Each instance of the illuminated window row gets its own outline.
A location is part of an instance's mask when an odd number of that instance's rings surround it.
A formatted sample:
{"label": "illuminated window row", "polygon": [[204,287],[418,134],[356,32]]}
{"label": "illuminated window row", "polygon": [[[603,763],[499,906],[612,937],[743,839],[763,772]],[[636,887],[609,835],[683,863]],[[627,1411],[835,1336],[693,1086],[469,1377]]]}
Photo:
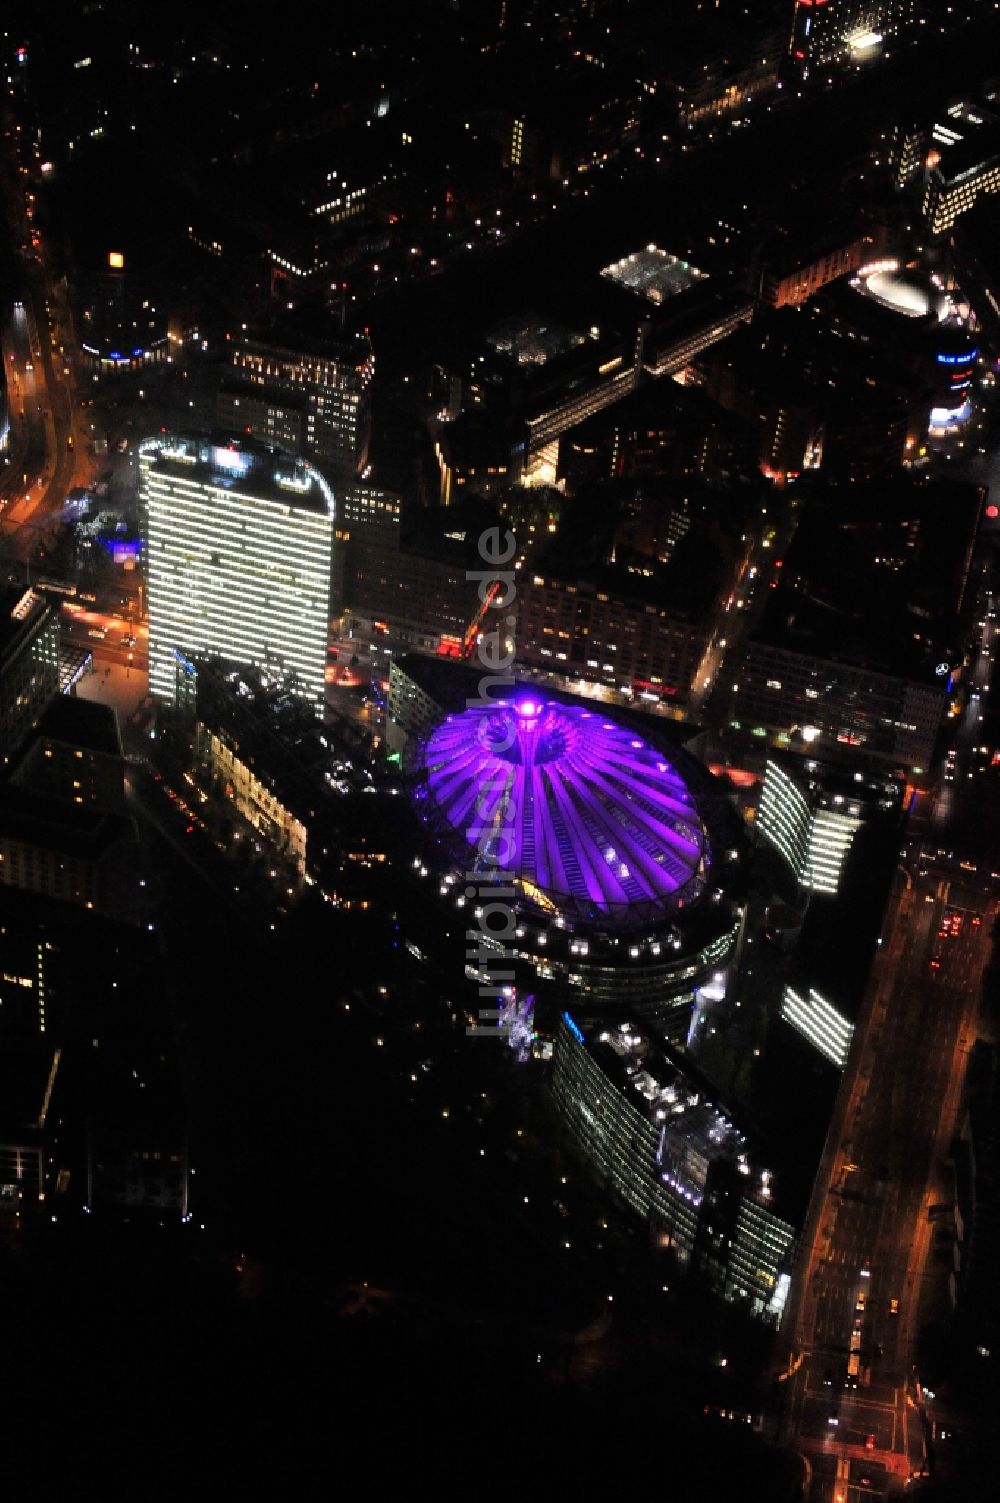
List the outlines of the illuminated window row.
{"label": "illuminated window row", "polygon": [[802,997],[790,987],[786,987],[781,1016],[838,1068],[842,1070],[846,1063],[854,1030],[853,1025],[816,991],[810,986],[808,1000]]}
{"label": "illuminated window row", "polygon": [[[260,666],[273,665],[296,676],[307,696],[318,706],[323,703],[334,517],[332,492],[313,470],[287,475],[287,488],[295,494],[312,489],[314,477],[327,509],[308,509],[283,496],[259,497],[171,471],[163,474],[145,454],[141,467],[146,518],[150,641],[150,679],[153,692],[170,699],[175,693],[176,649],[186,653],[211,653]],[[276,469],[275,486],[285,483]]]}

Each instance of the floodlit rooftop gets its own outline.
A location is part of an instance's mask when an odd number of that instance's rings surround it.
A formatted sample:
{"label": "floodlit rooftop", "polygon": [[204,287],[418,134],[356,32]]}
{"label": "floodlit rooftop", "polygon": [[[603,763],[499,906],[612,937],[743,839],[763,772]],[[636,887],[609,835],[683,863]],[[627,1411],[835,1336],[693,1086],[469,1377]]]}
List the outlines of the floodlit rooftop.
{"label": "floodlit rooftop", "polygon": [[870,53],[879,48],[883,41],[883,35],[871,29],[862,29],[852,34],[847,40],[852,53],[859,54]]}
{"label": "floodlit rooftop", "polygon": [[707,278],[707,274],[688,263],[662,250],[653,243],[602,269],[601,275],[658,305],[688,289],[696,283]]}
{"label": "floodlit rooftop", "polygon": [[243,434],[171,432],[144,441],[139,448],[143,461],[153,468],[200,480],[205,483],[284,502],[293,508],[334,515],[335,501],[331,487],[319,471],[303,459],[276,445]]}
{"label": "floodlit rooftop", "polygon": [[875,263],[871,270],[863,269],[852,281],[853,287],[885,308],[906,318],[921,319],[934,314],[940,322],[947,322],[953,313],[950,297],[928,276],[899,269],[894,262]]}
{"label": "floodlit rooftop", "polygon": [[[701,1203],[708,1166],[715,1158],[736,1160],[742,1173],[751,1174],[743,1135],[700,1083],[687,1075],[663,1050],[652,1043],[640,1025],[627,1021],[592,1032],[589,1042],[607,1047],[617,1056],[627,1081],[626,1094],[641,1097],[641,1109],[664,1135],[660,1168],[661,1177],[676,1191],[695,1204]],[[686,1145],[684,1151],[677,1151],[680,1144]],[[765,1173],[764,1185],[771,1177]]]}
{"label": "floodlit rooftop", "polygon": [[584,343],[584,336],[574,333],[560,325],[530,318],[510,319],[487,334],[487,341],[496,352],[506,355],[521,365],[544,365],[547,361]]}

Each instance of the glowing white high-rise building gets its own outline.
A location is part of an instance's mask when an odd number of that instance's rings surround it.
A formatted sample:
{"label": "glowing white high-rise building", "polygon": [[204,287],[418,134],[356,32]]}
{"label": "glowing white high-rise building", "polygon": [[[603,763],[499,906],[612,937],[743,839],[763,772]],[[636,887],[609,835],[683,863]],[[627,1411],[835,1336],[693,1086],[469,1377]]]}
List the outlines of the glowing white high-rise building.
{"label": "glowing white high-rise building", "polygon": [[838,890],[842,868],[856,833],[862,824],[860,804],[856,801],[846,802],[842,794],[826,795],[813,779],[793,777],[773,760],[768,760],[756,823],[762,835],[784,858],[799,884],[805,889],[832,896]]}
{"label": "glowing white high-rise building", "polygon": [[167,434],[146,441],[140,447],[140,487],[145,529],[151,692],[167,701],[175,700],[178,668],[193,655],[213,655],[274,670],[295,680],[303,697],[323,713],[334,520],[334,493],[318,471],[283,450],[249,438],[228,439],[204,434]]}

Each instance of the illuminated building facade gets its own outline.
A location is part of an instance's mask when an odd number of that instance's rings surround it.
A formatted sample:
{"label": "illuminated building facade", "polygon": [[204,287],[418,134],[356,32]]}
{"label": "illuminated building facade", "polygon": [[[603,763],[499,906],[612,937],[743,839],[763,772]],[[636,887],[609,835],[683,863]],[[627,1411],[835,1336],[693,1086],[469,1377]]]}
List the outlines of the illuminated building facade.
{"label": "illuminated building facade", "polygon": [[479,597],[476,570],[482,565],[477,541],[486,529],[499,523],[498,512],[477,497],[461,497],[448,507],[414,508],[403,525],[399,497],[361,485],[352,488],[344,506],[344,560],[340,629],[357,644],[356,652],[369,656],[373,678],[388,678],[391,657],[412,651],[459,659],[473,651],[479,624],[486,608]]}
{"label": "illuminated building facade", "polygon": [[281,796],[257,776],[252,766],[245,762],[224,732],[207,734],[208,762],[212,775],[218,779],[225,793],[247,821],[293,862],[300,874],[305,874],[307,828],[282,801]]}
{"label": "illuminated building facade", "polygon": [[778,740],[803,752],[858,749],[881,762],[919,774],[928,768],[945,706],[944,682],[918,682],[858,661],[827,659],[771,642],[752,641],[748,648],[733,699],[732,729]]}
{"label": "illuminated building facade", "polygon": [[859,801],[846,799],[842,794],[826,794],[817,780],[801,773],[791,774],[775,761],[769,759],[757,814],[757,827],[762,835],[782,856],[799,884],[807,890],[831,895],[837,892],[843,864],[861,820],[862,810]]}
{"label": "illuminated building facade", "polygon": [[16,921],[17,910],[12,914],[8,903],[7,921],[0,931],[0,1031],[5,1040],[16,1034],[23,1037],[46,1033],[54,1022],[50,1012],[55,988],[53,970],[55,958],[52,941],[46,939],[44,929],[39,925],[23,924]]}
{"label": "illuminated building facade", "polygon": [[707,64],[689,66],[676,84],[679,122],[688,127],[720,118],[749,104],[755,99],[774,90],[780,79],[780,66],[784,53],[784,34],[770,33],[762,38],[751,58],[723,56]]}
{"label": "illuminated building facade", "polygon": [[49,600],[34,590],[8,589],[0,593],[0,767],[9,765],[51,701],[59,691],[59,616]]}
{"label": "illuminated building facade", "polygon": [[600,346],[590,343],[553,362],[552,379],[540,378],[525,408],[526,439],[524,453],[526,468],[531,475],[531,461],[542,459],[548,446],[564,432],[618,401],[636,388],[640,372],[642,341],[639,336],[631,349],[624,340]]}
{"label": "illuminated building facade", "polygon": [[932,399],[928,430],[931,437],[945,437],[963,430],[973,413],[973,389],[979,350],[974,338],[967,329],[942,330],[934,352]]}
{"label": "illuminated building facade", "polygon": [[919,426],[916,409],[911,407],[910,432],[906,440],[908,456],[922,445],[927,433],[938,439],[961,431],[973,413],[973,392],[979,340],[967,301],[952,280],[947,287],[940,273],[917,267],[901,268],[896,258],[886,257],[861,269],[850,285],[861,297],[846,322],[848,327],[893,342],[925,389]]}
{"label": "illuminated building facade", "polygon": [[392,752],[401,756],[410,738],[423,736],[452,709],[460,709],[466,700],[476,693],[480,675],[474,667],[448,664],[446,677],[441,681],[446,666],[408,654],[392,661],[389,680],[387,731],[387,744]]}
{"label": "illuminated building facade", "polygon": [[[442,506],[450,506],[469,493],[489,498],[510,488],[521,476],[524,463],[524,444],[512,446],[510,434],[475,410],[461,413],[456,421],[441,425],[436,437],[435,454],[440,468],[440,498]],[[548,475],[555,480],[555,464],[550,452],[553,448],[558,452],[557,442],[552,442],[547,449],[543,443],[541,466],[548,460]]]}
{"label": "illuminated building facade", "polygon": [[337,756],[329,735],[294,691],[294,682],[283,682],[274,675],[217,659],[196,660],[194,700],[196,750],[216,789],[302,878],[323,811],[331,795],[344,793],[354,784],[350,766]]}
{"label": "illuminated building facade", "polygon": [[950,109],[945,120],[933,125],[923,163],[924,171],[921,204],[922,218],[932,236],[946,233],[960,216],[973,207],[979,196],[1000,192],[1000,117],[981,105],[967,105],[963,103]]}
{"label": "illuminated building facade", "polygon": [[365,577],[374,573],[378,578],[386,559],[398,553],[401,516],[401,497],[397,494],[356,480],[341,488],[337,495],[337,519],[335,533],[334,566],[331,590],[331,609],[335,615],[340,614],[357,596],[356,582],[359,575]]}
{"label": "illuminated building facade", "polygon": [[[781,864],[769,862],[773,891],[790,900],[798,928],[795,951],[783,990],[779,1017],[838,1071],[844,1069],[851,1046],[857,1011],[876,944],[883,909],[894,874],[906,786],[891,774],[780,755],[769,758],[754,820],[762,853],[778,855]],[[785,1046],[801,1058],[802,1050],[789,1039]],[[851,934],[850,944],[840,944],[844,934]]]}
{"label": "illuminated building facade", "polygon": [[754,306],[750,299],[738,293],[720,292],[706,297],[699,306],[689,308],[658,327],[654,326],[645,336],[642,347],[643,370],[656,377],[676,375],[712,346],[726,339],[753,318]]}
{"label": "illuminated building facade", "polygon": [[796,0],[790,46],[791,55],[807,71],[811,66],[847,62],[860,63],[879,54],[883,43],[888,39],[899,35],[913,21],[914,0]]}
{"label": "illuminated building facade", "polygon": [[[691,384],[671,383],[647,383],[622,403],[565,436],[560,445],[559,472],[572,495],[609,478],[626,479],[717,482],[736,474],[752,474],[756,459],[756,431],[747,420],[719,410],[701,389]],[[558,517],[544,518],[528,517],[529,537],[553,520],[558,528]],[[653,550],[653,557],[661,557],[660,550]]]}
{"label": "illuminated building facade", "polygon": [[637,142],[640,110],[637,84],[629,85],[623,72],[621,87],[610,89],[586,62],[577,62],[536,76],[533,69],[522,75],[513,89],[513,96],[497,123],[497,134],[502,143],[504,165],[539,185],[549,181],[576,180],[613,162]]}
{"label": "illuminated building facade", "polygon": [[843,1070],[846,1064],[855,1026],[813,987],[809,987],[805,996],[788,984],[784,992],[780,1015],[838,1069]]}
{"label": "illuminated building facade", "polygon": [[[294,680],[283,681],[272,673],[213,658],[195,660],[193,698],[187,700],[195,754],[217,794],[267,843],[284,867],[280,880],[316,882],[329,897],[330,864],[349,862],[356,868],[380,864],[387,858],[379,845],[378,820],[350,819],[350,795],[372,791],[372,774],[366,765],[355,766],[348,750],[327,726],[320,724],[295,691]],[[357,800],[372,814],[371,800]],[[339,883],[341,901],[346,883]]]}
{"label": "illuminated building facade", "polygon": [[560,1113],[583,1150],[595,1175],[619,1200],[649,1224],[656,1245],[670,1249],[681,1266],[693,1266],[728,1299],[744,1304],[758,1318],[779,1319],[796,1235],[794,1226],[775,1212],[773,1176],[752,1164],[743,1135],[672,1050],[656,1045],[635,1022],[602,1020],[581,1026],[565,1011],[558,1026],[553,1062],[553,1090]]}
{"label": "illuminated building facade", "polygon": [[584,581],[572,582],[545,574],[534,574],[522,587],[517,629],[518,662],[528,667],[542,669],[633,693],[649,702],[684,703],[707,644],[707,624],[644,601],[594,587]]}
{"label": "illuminated building facade", "polygon": [[806,301],[831,282],[857,271],[876,257],[877,247],[873,235],[864,233],[831,245],[810,255],[789,258],[785,256],[785,264],[767,268],[762,283],[762,302],[771,307],[796,306]]}
{"label": "illuminated building facade", "polygon": [[286,452],[259,442],[176,434],[148,440],[140,449],[140,495],[145,515],[151,692],[168,702],[175,702],[178,662],[196,653],[272,669],[297,681],[300,693],[321,715],[324,707],[334,520],[334,492],[317,470]]}
{"label": "illuminated building facade", "polygon": [[644,373],[657,377],[677,375],[703,351],[752,319],[755,304],[745,291],[715,280],[694,265],[650,243],[600,269],[598,286],[580,284],[581,308],[593,308],[591,323],[581,316],[570,329],[553,319],[517,316],[490,332],[469,363],[440,365],[441,398],[434,443],[441,470],[441,500],[447,505],[462,487],[488,496],[521,481],[528,485],[555,485],[559,474],[559,439],[641,389]]}
{"label": "illuminated building facade", "polygon": [[367,464],[371,429],[371,384],[374,371],[374,358],[368,338],[360,335],[349,341],[323,339],[284,327],[266,336],[237,335],[232,344],[232,374],[218,395],[219,425],[232,432],[247,432],[310,460],[336,488],[361,474]]}

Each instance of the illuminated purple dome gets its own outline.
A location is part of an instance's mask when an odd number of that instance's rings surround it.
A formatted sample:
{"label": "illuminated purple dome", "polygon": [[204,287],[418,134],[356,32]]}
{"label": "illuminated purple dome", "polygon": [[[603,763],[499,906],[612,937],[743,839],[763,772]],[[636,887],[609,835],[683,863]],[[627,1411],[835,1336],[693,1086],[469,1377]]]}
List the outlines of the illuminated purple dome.
{"label": "illuminated purple dome", "polygon": [[685,782],[667,757],[633,732],[594,710],[550,702],[525,694],[510,702],[474,707],[449,717],[431,732],[418,751],[417,804],[470,872],[509,872],[523,897],[538,909],[564,913],[568,919],[625,927],[653,922],[696,898],[705,886],[710,854],[704,827]]}

